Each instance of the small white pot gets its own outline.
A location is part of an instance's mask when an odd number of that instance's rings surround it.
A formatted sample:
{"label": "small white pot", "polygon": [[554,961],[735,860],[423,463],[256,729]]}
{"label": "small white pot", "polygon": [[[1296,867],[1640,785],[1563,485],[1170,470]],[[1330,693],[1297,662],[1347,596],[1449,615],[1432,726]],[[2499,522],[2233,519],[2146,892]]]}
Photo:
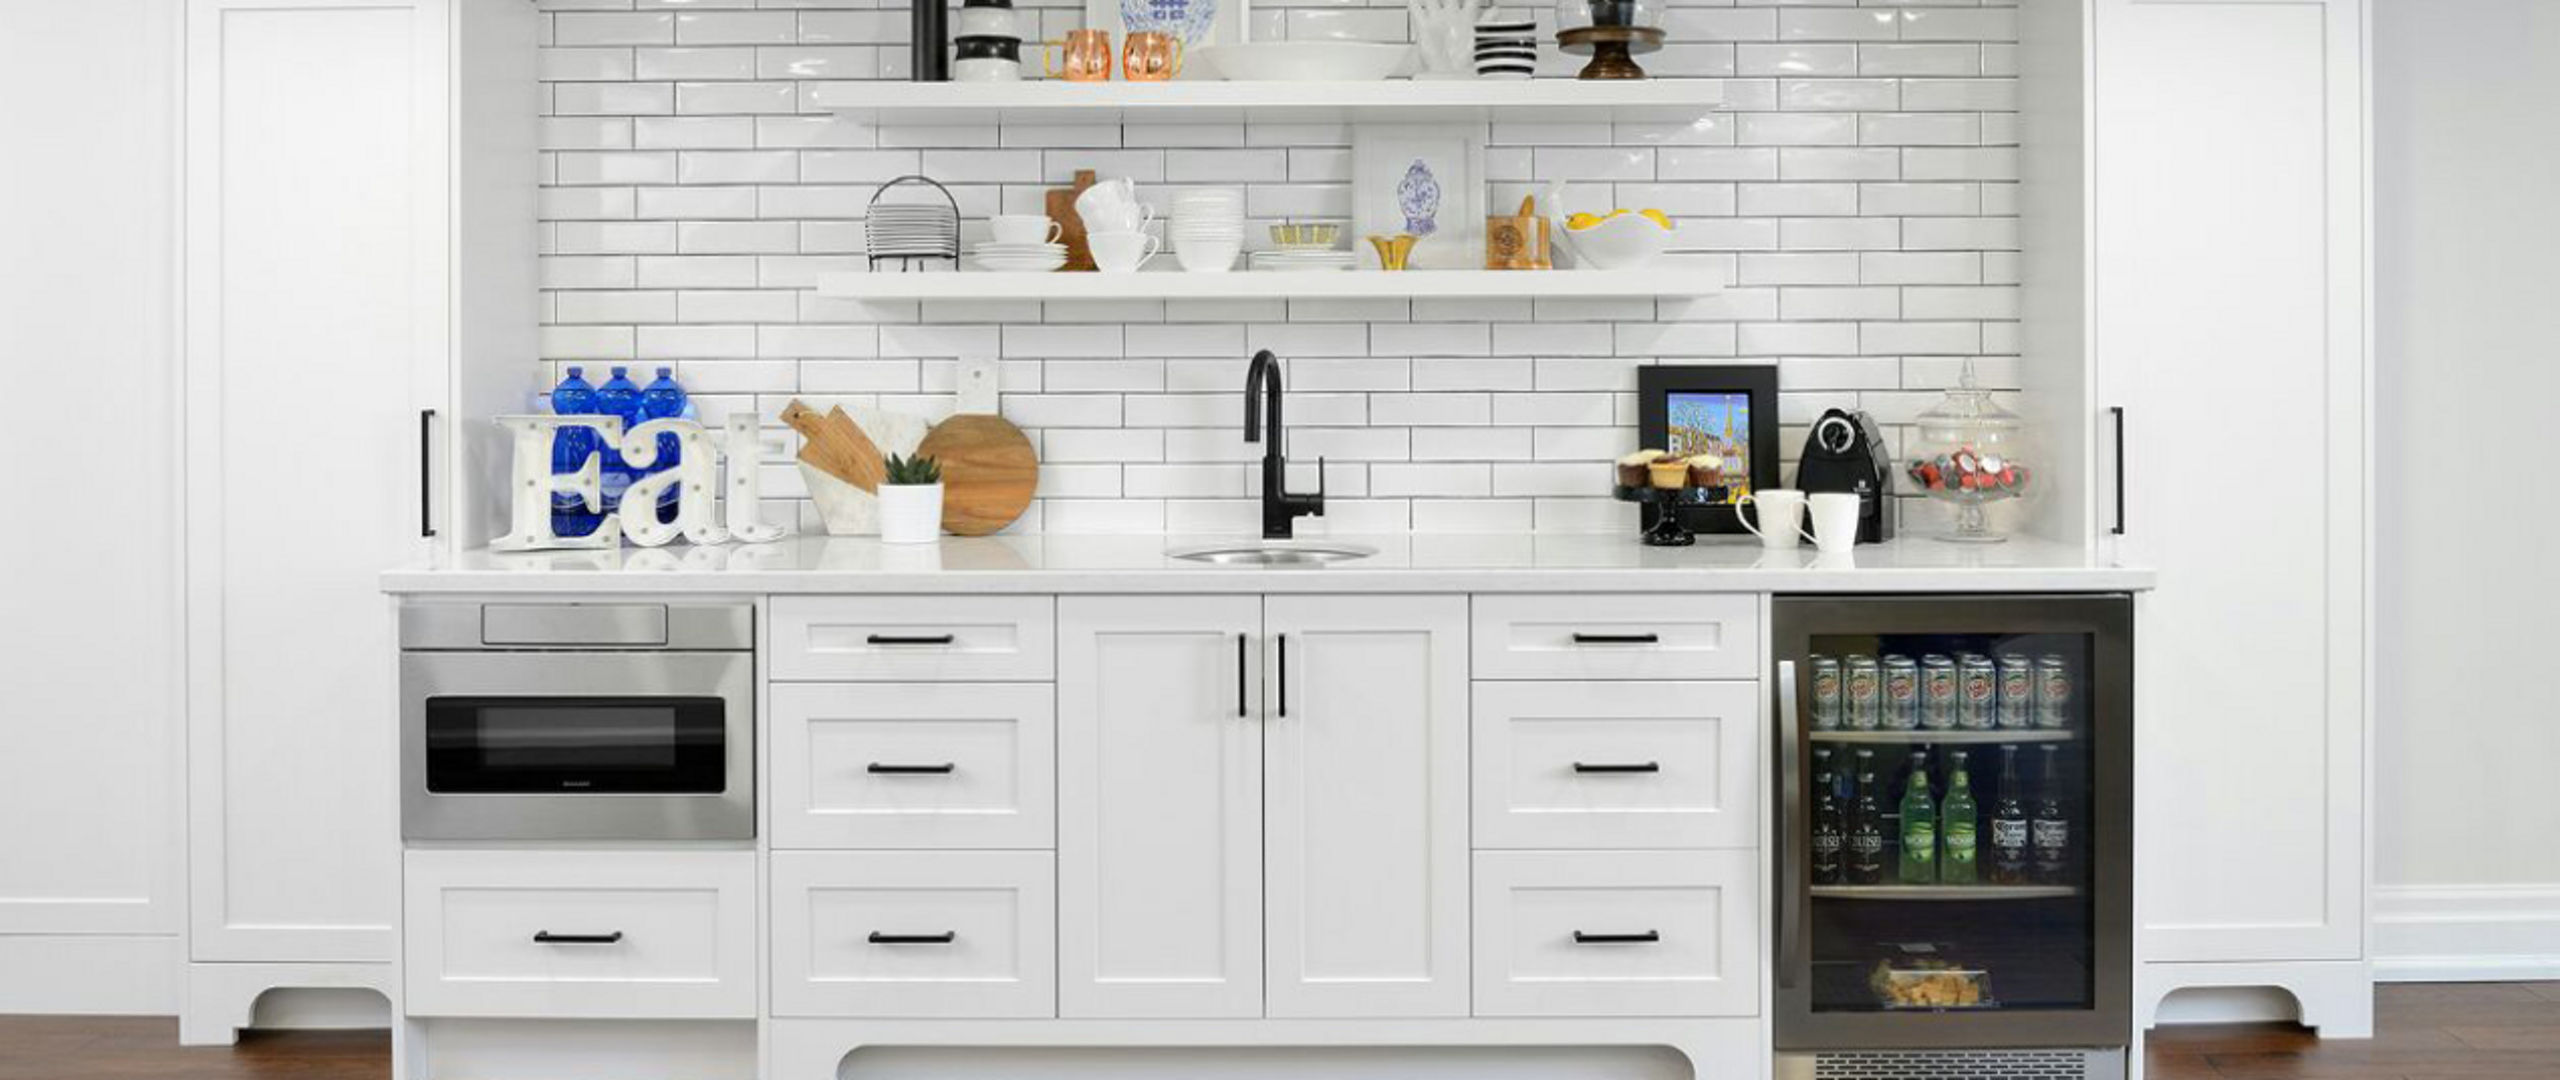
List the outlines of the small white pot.
{"label": "small white pot", "polygon": [[940,520],[942,515],[943,485],[939,483],[927,485],[904,485],[883,483],[878,490],[880,517],[880,537],[883,543],[908,544],[928,544],[937,542],[940,536]]}

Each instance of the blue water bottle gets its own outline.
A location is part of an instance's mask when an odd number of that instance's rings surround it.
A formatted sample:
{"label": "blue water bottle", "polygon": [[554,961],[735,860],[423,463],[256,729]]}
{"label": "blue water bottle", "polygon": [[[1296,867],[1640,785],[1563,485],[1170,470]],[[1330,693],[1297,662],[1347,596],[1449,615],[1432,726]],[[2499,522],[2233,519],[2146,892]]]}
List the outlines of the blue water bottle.
{"label": "blue water bottle", "polygon": [[[599,414],[621,417],[625,433],[640,422],[639,387],[629,379],[626,367],[616,366],[610,369],[610,378],[596,391],[594,411]],[[633,472],[616,445],[609,443],[604,448],[601,480],[604,510],[609,513],[619,509],[622,494],[634,478]]]}
{"label": "blue water bottle", "polygon": [[[690,410],[686,394],[672,378],[672,368],[662,366],[656,369],[656,378],[641,391],[639,402],[640,413],[644,421],[685,417]],[[680,460],[680,445],[677,435],[661,433],[657,438],[657,457],[648,472],[654,473],[674,469]],[[680,496],[677,488],[671,487],[660,494],[658,509],[659,521],[672,523],[675,519]]]}
{"label": "blue water bottle", "polygon": [[[555,432],[552,471],[556,475],[576,474],[598,446],[597,434],[586,428],[565,428]],[[591,535],[600,522],[600,515],[587,510],[581,496],[556,491],[552,496],[553,529],[556,535],[574,537]],[[595,390],[582,376],[582,368],[572,366],[550,395],[551,412],[563,416],[592,414],[595,408]]]}

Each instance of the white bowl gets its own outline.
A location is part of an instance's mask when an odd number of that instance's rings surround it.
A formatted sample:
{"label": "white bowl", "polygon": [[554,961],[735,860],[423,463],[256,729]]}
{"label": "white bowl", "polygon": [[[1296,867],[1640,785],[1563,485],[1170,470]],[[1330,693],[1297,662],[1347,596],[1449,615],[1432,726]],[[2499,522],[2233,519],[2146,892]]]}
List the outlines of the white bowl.
{"label": "white bowl", "polygon": [[1640,213],[1627,213],[1615,216],[1585,230],[1560,229],[1572,251],[1586,263],[1600,269],[1633,269],[1650,263],[1666,249],[1674,233]]}
{"label": "white bowl", "polygon": [[1202,48],[1196,56],[1210,63],[1219,78],[1237,81],[1372,81],[1385,79],[1402,64],[1412,49],[1411,45],[1362,42],[1293,41],[1221,45]]}

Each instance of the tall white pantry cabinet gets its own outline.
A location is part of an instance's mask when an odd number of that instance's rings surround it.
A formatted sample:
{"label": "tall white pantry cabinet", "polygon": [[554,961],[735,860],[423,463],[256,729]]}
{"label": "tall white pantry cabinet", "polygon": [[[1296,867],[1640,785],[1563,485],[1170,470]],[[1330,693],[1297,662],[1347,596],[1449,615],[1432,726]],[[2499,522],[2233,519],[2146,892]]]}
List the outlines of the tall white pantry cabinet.
{"label": "tall white pantry cabinet", "polygon": [[395,777],[357,764],[392,762],[395,644],[378,574],[445,545],[486,541],[491,485],[455,480],[490,473],[498,441],[453,422],[523,408],[534,388],[536,95],[533,8],[520,0],[189,0],[184,9],[182,381],[188,923],[181,1036],[188,1042],[229,1042],[263,991],[280,987],[369,987],[393,998],[399,893]]}
{"label": "tall white pantry cabinet", "polygon": [[2218,991],[2277,987],[2293,997],[2302,1020],[2332,1037],[2371,1033],[2371,982],[2366,930],[2369,854],[2370,333],[2367,0],[2087,0],[2021,6],[2028,367],[2048,373],[2029,405],[2053,430],[2081,433],[2056,455],[2096,497],[2053,508],[2046,531],[2082,537],[2160,575],[2142,608],[2137,777],[2137,1026],[2148,1026],[2164,996],[2206,989],[2205,1012],[2230,1015],[2268,1007]]}

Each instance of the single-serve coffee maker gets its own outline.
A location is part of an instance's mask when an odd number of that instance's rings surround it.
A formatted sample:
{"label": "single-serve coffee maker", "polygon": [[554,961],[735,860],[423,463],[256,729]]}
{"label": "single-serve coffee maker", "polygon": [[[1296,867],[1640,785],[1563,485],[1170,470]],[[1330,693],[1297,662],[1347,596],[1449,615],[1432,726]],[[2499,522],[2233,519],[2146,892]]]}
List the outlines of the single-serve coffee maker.
{"label": "single-serve coffee maker", "polygon": [[1799,459],[1794,486],[1808,494],[1831,492],[1853,493],[1860,497],[1858,543],[1881,543],[1893,537],[1892,472],[1880,429],[1871,415],[1861,411],[1835,409],[1827,410],[1812,428]]}

